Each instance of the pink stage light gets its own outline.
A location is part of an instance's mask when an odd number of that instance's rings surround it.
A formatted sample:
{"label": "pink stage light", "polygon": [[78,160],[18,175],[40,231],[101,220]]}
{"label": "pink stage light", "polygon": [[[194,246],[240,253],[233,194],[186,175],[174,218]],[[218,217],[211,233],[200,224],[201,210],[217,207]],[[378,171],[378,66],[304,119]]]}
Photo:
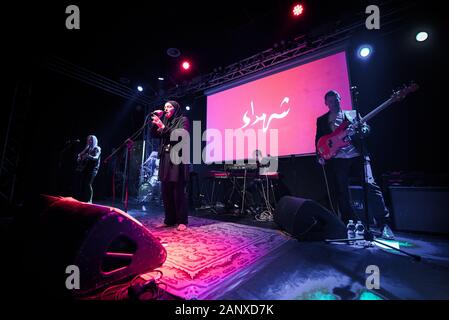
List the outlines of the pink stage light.
{"label": "pink stage light", "polygon": [[304,10],[304,8],[302,4],[296,4],[293,8],[292,13],[293,11],[293,15],[297,17],[298,16],[302,15],[302,14]]}
{"label": "pink stage light", "polygon": [[191,66],[190,62],[186,61],[185,60],[182,64],[183,71],[184,70],[186,71],[189,70]]}

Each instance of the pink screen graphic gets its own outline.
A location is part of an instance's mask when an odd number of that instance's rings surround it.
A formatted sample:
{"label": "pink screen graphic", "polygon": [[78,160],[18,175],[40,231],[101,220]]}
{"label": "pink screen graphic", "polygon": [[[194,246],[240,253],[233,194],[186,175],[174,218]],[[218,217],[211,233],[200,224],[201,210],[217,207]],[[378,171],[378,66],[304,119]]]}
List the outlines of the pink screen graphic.
{"label": "pink screen graphic", "polygon": [[[211,134],[207,134],[208,147],[222,152],[211,151],[206,153],[206,162],[218,162],[230,160],[253,158],[248,155],[252,152],[250,144],[245,144],[245,150],[243,154],[237,151],[235,139],[232,152],[226,151],[225,129],[240,129],[244,132],[249,129],[262,130],[262,135],[258,136],[257,148],[262,151],[262,155],[283,156],[315,153],[316,118],[328,111],[324,103],[324,94],[331,89],[340,92],[342,109],[352,109],[345,51],[336,54],[271,75],[227,90],[212,94],[207,97],[207,129],[214,129],[219,131],[223,137],[221,147],[211,138]],[[270,142],[270,129],[278,129],[277,152]],[[260,138],[265,139],[266,145],[259,142]]]}

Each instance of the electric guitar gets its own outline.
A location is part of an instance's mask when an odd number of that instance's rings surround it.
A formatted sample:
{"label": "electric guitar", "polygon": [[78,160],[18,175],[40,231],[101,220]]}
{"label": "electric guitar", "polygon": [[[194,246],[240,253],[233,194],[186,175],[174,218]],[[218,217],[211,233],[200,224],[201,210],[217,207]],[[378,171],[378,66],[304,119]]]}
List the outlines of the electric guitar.
{"label": "electric guitar", "polygon": [[391,97],[361,119],[353,123],[346,119],[333,132],[320,138],[317,143],[317,151],[320,157],[326,160],[328,160],[336,156],[340,149],[351,144],[351,138],[355,133],[360,125],[366,122],[394,103],[402,100],[410,93],[418,90],[419,86],[412,82],[411,84],[393,93]]}
{"label": "electric guitar", "polygon": [[88,156],[87,152],[79,155],[77,159],[77,164],[76,171],[81,172],[85,169],[88,163],[88,159],[87,156]]}

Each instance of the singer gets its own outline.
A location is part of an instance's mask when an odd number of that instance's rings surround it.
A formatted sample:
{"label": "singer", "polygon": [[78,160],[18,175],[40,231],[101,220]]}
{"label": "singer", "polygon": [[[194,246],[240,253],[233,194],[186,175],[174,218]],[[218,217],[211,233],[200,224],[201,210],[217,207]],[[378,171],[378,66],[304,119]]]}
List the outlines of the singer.
{"label": "singer", "polygon": [[155,138],[160,138],[160,143],[158,153],[160,161],[159,171],[158,175],[161,182],[161,189],[165,212],[165,218],[163,223],[159,227],[177,226],[177,231],[184,231],[188,222],[187,199],[187,193],[186,188],[189,177],[189,168],[185,163],[175,164],[171,161],[170,154],[171,147],[178,142],[170,141],[170,136],[173,131],[177,129],[182,129],[189,131],[190,127],[188,118],[183,115],[181,108],[178,102],[174,101],[167,101],[164,106],[164,111],[160,110],[154,111],[152,117],[151,135]]}
{"label": "singer", "polygon": [[79,190],[78,199],[85,202],[92,203],[93,193],[93,182],[98,172],[100,165],[100,161],[101,149],[98,145],[98,138],[94,135],[88,135],[87,140],[86,147],[78,154],[77,159],[78,165],[76,170],[79,174]]}

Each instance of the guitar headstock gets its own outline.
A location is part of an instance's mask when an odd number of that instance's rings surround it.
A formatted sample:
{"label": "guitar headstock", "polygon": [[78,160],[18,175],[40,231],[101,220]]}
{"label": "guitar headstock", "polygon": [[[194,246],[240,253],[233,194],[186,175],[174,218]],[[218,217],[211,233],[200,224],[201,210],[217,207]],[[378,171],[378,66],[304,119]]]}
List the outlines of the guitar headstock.
{"label": "guitar headstock", "polygon": [[420,88],[419,87],[416,83],[412,82],[408,85],[404,85],[403,88],[393,92],[391,99],[394,101],[400,101],[404,99],[408,94],[416,91]]}

